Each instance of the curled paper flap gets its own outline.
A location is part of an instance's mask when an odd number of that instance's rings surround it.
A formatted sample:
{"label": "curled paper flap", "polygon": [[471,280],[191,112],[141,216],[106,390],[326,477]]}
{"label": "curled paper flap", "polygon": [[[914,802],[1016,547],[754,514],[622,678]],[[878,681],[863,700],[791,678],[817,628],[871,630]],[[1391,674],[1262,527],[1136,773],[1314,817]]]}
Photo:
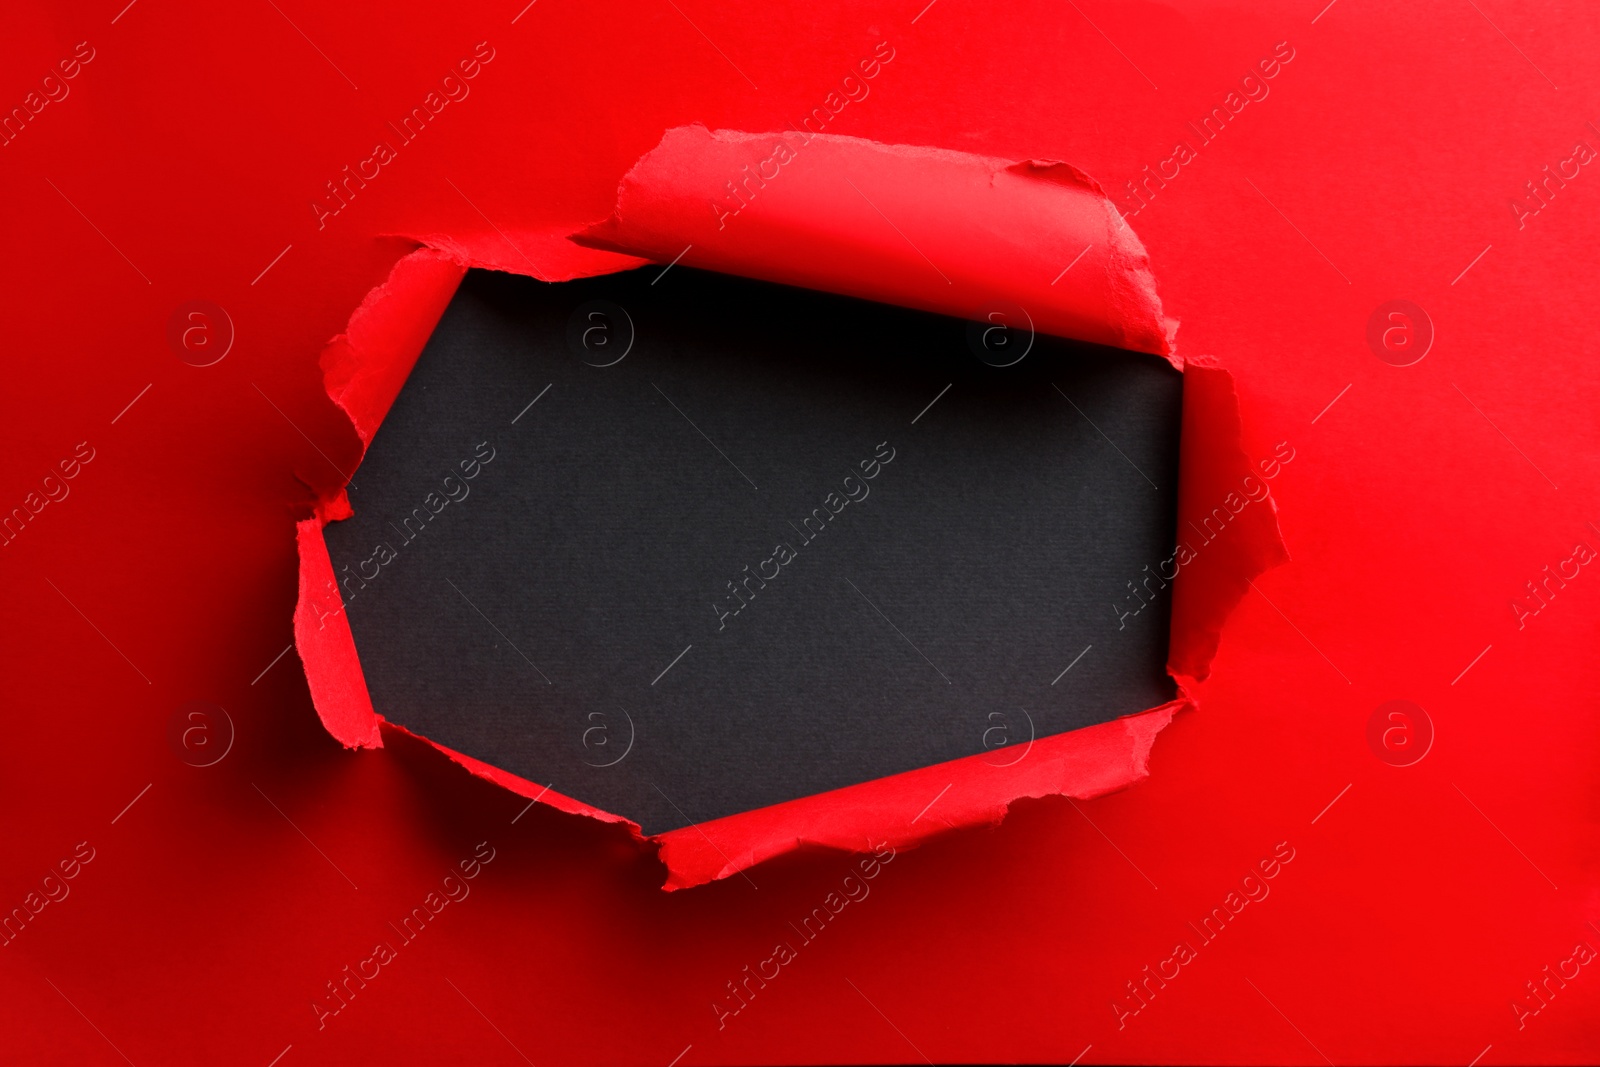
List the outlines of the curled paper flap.
{"label": "curled paper flap", "polygon": [[1040,332],[1172,358],[1175,323],[1163,315],[1145,248],[1096,181],[1068,163],[1033,160],[1014,162],[935,148],[880,144],[853,137],[799,133],[752,134],[692,126],[674,128],[622,178],[613,216],[573,237],[583,245],[977,320],[997,309],[1019,306]]}
{"label": "curled paper flap", "polygon": [[1174,556],[1160,572],[1174,582],[1168,672],[1176,679],[1197,682],[1207,679],[1226,619],[1258,575],[1290,560],[1277,522],[1277,505],[1268,488],[1274,459],[1252,461],[1244,452],[1239,406],[1233,376],[1207,359],[1191,360],[1185,370],[1183,420],[1181,432],[1178,526]]}

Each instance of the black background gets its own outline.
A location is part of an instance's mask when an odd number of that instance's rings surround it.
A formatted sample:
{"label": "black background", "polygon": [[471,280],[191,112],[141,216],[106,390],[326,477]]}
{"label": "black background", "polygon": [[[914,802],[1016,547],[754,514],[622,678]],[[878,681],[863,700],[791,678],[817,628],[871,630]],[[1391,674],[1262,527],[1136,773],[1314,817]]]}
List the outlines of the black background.
{"label": "black background", "polygon": [[[370,581],[345,585],[349,619],[378,712],[443,744],[660,831],[979,752],[995,765],[1029,757],[1027,741],[1146,709],[1172,698],[1165,666],[1170,587],[1120,627],[1118,612],[1138,605],[1126,583],[1142,581],[1174,544],[1181,375],[1158,358],[1037,337],[1021,362],[1001,369],[979,359],[960,320],[675,267],[560,284],[470,271],[377,435],[349,493],[357,514],[325,531],[337,574],[346,578],[383,543],[396,554]],[[795,528],[884,444],[895,456],[809,544]],[[726,584],[756,570],[782,540],[798,553],[736,616],[718,617],[739,604]],[[436,515],[448,474],[491,447],[494,454]],[[1013,354],[1029,340],[1016,329],[989,338]],[[402,520],[419,507],[431,517],[408,542]]]}

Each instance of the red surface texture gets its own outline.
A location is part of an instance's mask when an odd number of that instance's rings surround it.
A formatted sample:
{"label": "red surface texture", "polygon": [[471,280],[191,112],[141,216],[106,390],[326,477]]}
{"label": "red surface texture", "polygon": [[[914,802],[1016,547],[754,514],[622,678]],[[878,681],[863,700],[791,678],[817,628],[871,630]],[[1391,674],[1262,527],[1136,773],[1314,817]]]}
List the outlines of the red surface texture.
{"label": "red surface texture", "polygon": [[[1600,30],[1581,8],[1466,3],[847,5],[600,4],[233,6],[118,1],[12,11],[0,45],[0,177],[8,225],[0,569],[8,702],[0,766],[0,1030],[4,1060],[17,1063],[808,1062],[1587,1063],[1600,1056],[1597,681],[1600,372],[1593,354],[1600,90],[1591,58]],[[411,343],[432,321],[365,323],[354,313],[378,286],[434,292],[466,261],[555,278],[638,262],[565,240],[579,229],[660,262],[664,250],[614,239],[619,185],[675,128],[813,132],[1002,161],[1059,159],[1100,184],[1125,213],[1193,388],[1238,402],[1238,455],[1269,481],[1274,510],[1221,477],[1182,507],[1281,528],[1288,561],[1201,599],[1239,597],[1215,648],[1173,649],[1196,704],[1155,736],[1144,781],[1094,800],[1020,800],[1001,823],[856,855],[804,848],[688,891],[663,892],[664,864],[620,826],[525,800],[391,726],[380,748],[349,752],[324,729],[293,642],[306,626],[296,524],[334,507],[381,409],[404,378],[342,377],[341,347]],[[1035,287],[1088,284],[1046,241]],[[890,219],[935,262],[941,227]],[[938,263],[981,303],[983,266]],[[732,242],[755,242],[755,210],[725,220]],[[360,739],[361,695],[345,692],[340,722]],[[1197,559],[1233,551],[1196,531]],[[395,273],[420,241],[436,258]]]}

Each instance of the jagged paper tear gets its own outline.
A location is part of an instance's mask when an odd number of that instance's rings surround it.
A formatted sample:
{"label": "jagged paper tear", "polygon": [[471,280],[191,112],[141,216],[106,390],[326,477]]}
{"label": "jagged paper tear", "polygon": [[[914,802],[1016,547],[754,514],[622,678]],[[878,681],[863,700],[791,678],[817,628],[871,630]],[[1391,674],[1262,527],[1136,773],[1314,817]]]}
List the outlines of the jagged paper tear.
{"label": "jagged paper tear", "polygon": [[[346,413],[365,451],[469,266],[502,270],[557,281],[673,262],[965,317],[996,304],[1020,305],[1042,332],[1160,355],[1184,369],[1173,348],[1176,324],[1163,315],[1144,247],[1094,180],[1066,163],[998,160],[939,149],[883,145],[850,137],[733,133],[696,126],[674,129],[623,178],[613,216],[576,233],[507,231],[409,234],[423,246],[399,260],[385,283],[372,291],[321,355],[328,396]],[[853,850],[886,841],[901,849],[955,828],[997,823],[1017,799],[1054,795],[1087,798],[1121,789],[1146,776],[1153,739],[1178,711],[1193,706],[1192,685],[1206,677],[1226,618],[1256,574],[1287,559],[1272,506],[1248,510],[1175,577],[1169,667],[1180,696],[1159,708],[1035,741],[1025,758],[1006,768],[972,756],[645,838],[638,825],[430,741],[431,746],[474,775],[569,814],[626,825],[641,846],[657,849],[671,890],[713,881],[803,846]],[[322,526],[352,514],[343,486],[329,486],[298,531],[300,574],[295,640],[319,716],[331,734],[349,748],[382,748],[384,732],[415,736],[382,718],[372,705],[322,534]],[[1180,465],[1179,525],[1200,520],[1254,469],[1244,453],[1233,377],[1207,359],[1186,369]]]}

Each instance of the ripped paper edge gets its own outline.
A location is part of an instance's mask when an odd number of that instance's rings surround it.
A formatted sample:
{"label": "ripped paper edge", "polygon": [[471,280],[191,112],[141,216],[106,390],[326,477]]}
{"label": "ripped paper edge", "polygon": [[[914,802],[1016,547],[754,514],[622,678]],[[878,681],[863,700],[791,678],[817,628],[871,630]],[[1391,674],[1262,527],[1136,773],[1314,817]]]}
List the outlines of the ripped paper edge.
{"label": "ripped paper edge", "polygon": [[[625,825],[640,843],[656,849],[667,870],[665,889],[680,889],[731,876],[763,861],[806,846],[855,850],[885,841],[901,849],[954,829],[999,823],[1015,800],[1053,795],[1088,798],[1118,790],[1146,777],[1153,740],[1178,711],[1197,706],[1189,683],[1205,679],[1226,618],[1255,575],[1287,559],[1271,502],[1228,530],[1229,548],[1202,554],[1175,579],[1169,672],[1178,683],[1179,697],[1159,708],[1035,741],[1026,758],[1007,768],[995,767],[990,752],[890,776],[645,838],[637,824],[420,737],[470,774],[569,814]],[[418,235],[422,246],[403,257],[353,314],[348,328],[324,349],[322,367],[329,396],[350,419],[365,451],[469,266],[529,274],[547,281],[602,274],[665,258],[644,246],[629,246],[612,226],[606,248],[595,248],[593,225],[584,231],[588,247],[562,243],[562,235]],[[299,523],[300,593],[295,615],[296,642],[319,715],[330,733],[348,748],[382,747],[383,730],[411,731],[385,721],[373,708],[323,540],[322,527],[352,513],[343,488],[324,494],[313,516]],[[1179,528],[1214,488],[1253,472],[1242,450],[1237,396],[1231,376],[1210,359],[1192,362],[1186,377],[1180,467]],[[1138,252],[1124,265],[1134,273],[1117,285],[1143,305],[1155,300],[1154,281],[1142,248],[1133,237]],[[1173,324],[1159,314],[1159,302],[1145,319],[1160,326],[1145,344],[1181,367],[1170,346]],[[1100,196],[1109,212],[1117,210],[1093,181],[1073,167],[1064,186]],[[555,260],[557,269],[530,270],[529,246]],[[1026,161],[1005,167],[1053,170],[1067,165]],[[881,246],[882,239],[857,234],[863,245]],[[932,300],[930,310],[965,313]],[[872,144],[873,154],[894,150]]]}

